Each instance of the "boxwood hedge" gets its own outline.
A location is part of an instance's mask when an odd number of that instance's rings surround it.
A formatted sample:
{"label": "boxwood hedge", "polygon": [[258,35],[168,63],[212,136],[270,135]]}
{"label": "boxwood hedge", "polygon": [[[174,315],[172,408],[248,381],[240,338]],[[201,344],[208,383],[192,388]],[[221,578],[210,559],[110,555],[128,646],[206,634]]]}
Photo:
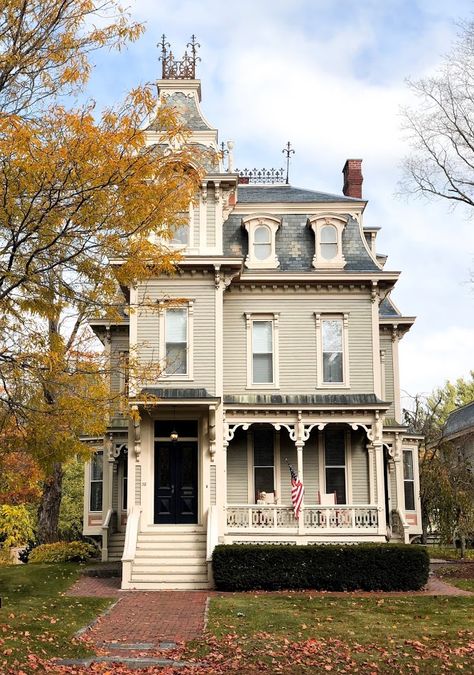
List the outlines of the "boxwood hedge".
{"label": "boxwood hedge", "polygon": [[429,568],[429,557],[425,548],[413,545],[395,544],[317,545],[270,545],[241,544],[235,545],[218,545],[213,552],[213,572],[216,589],[229,591],[296,589],[309,589],[333,591],[374,590],[397,591],[419,590],[427,583]]}

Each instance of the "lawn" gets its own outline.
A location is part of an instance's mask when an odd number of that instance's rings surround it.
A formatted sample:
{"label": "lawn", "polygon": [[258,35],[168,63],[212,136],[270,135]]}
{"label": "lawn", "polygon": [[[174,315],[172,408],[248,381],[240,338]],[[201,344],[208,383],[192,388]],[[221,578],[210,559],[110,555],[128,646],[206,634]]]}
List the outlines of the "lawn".
{"label": "lawn", "polygon": [[206,645],[194,643],[190,651],[217,669],[213,672],[234,673],[272,672],[296,674],[322,672],[349,673],[437,673],[457,671],[474,672],[474,597],[430,597],[412,596],[386,597],[336,596],[305,593],[247,593],[212,598],[208,626],[209,636]]}
{"label": "lawn", "polygon": [[79,574],[79,565],[70,564],[38,565],[0,567],[0,595],[2,599],[2,607],[0,611],[0,673],[35,672],[36,657],[43,659],[48,659],[54,656],[69,657],[80,657],[89,653],[83,644],[72,640],[75,632],[89,623],[110,604],[111,600],[100,598],[81,598],[64,596],[63,592],[72,584]]}
{"label": "lawn", "polygon": [[436,574],[449,583],[461,589],[474,592],[474,561],[464,561],[456,564],[452,564],[437,568]]}
{"label": "lawn", "polygon": [[[459,548],[456,548],[452,546],[433,546],[429,545],[426,548],[430,558],[432,559],[436,559],[455,560],[460,559],[461,552]],[[470,548],[465,550],[465,559],[474,561],[474,549]]]}

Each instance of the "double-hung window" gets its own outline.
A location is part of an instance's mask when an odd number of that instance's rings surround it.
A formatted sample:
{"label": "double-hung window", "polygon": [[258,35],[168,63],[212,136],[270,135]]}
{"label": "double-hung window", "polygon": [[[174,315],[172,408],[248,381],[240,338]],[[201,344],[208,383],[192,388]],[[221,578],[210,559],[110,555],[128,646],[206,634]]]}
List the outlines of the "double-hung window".
{"label": "double-hung window", "polygon": [[405,510],[414,511],[415,509],[414,474],[413,463],[413,454],[412,450],[403,450],[403,468],[404,486],[405,506]]}
{"label": "double-hung window", "polygon": [[247,315],[247,342],[248,352],[247,385],[250,387],[273,388],[278,387],[278,314],[257,316]]}
{"label": "double-hung window", "polygon": [[329,494],[335,493],[336,497],[336,503],[341,504],[347,503],[346,498],[346,453],[345,442],[346,438],[343,430],[333,429],[335,430],[327,429],[324,436],[325,440],[324,446],[325,460],[325,492]]}
{"label": "double-hung window", "polygon": [[343,269],[346,263],[343,253],[343,235],[344,229],[347,223],[347,218],[332,214],[315,216],[309,219],[308,223],[309,227],[313,230],[315,238],[315,251],[312,264],[315,269]]}
{"label": "double-hung window", "polygon": [[327,315],[315,314],[316,322],[318,348],[317,363],[317,386],[322,387],[349,387],[348,348],[348,315]]}
{"label": "double-hung window", "polygon": [[161,377],[173,380],[193,380],[193,299],[173,306],[168,306],[164,302],[160,304],[159,327],[160,339],[159,343],[160,349]]}
{"label": "double-hung window", "polygon": [[171,308],[166,310],[165,319],[165,371],[166,375],[177,375],[182,376],[188,374],[188,307],[181,308]]}
{"label": "double-hung window", "polygon": [[273,429],[255,429],[253,433],[254,467],[254,477],[255,501],[262,499],[274,497],[275,493],[274,433]]}
{"label": "double-hung window", "polygon": [[250,269],[276,269],[279,265],[279,261],[276,252],[276,235],[282,220],[270,215],[251,215],[243,219],[242,224],[248,234],[248,253],[245,260],[245,266]]}
{"label": "double-hung window", "polygon": [[90,464],[90,512],[98,512],[102,511],[103,497],[103,451],[96,451],[92,456]]}

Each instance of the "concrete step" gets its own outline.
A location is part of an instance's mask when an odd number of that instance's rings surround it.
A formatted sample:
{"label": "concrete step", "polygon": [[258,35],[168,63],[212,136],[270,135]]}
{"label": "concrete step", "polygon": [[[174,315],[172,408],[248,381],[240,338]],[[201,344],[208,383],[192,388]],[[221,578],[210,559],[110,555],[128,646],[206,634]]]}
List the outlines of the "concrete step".
{"label": "concrete step", "polygon": [[166,542],[150,541],[144,542],[139,540],[137,543],[137,550],[172,551],[182,551],[183,553],[186,551],[197,551],[195,552],[205,551],[206,547],[206,542]]}
{"label": "concrete step", "polygon": [[147,574],[162,574],[171,577],[176,578],[181,575],[186,575],[186,578],[196,575],[207,577],[207,563],[192,563],[188,565],[184,565],[176,566],[177,565],[168,566],[160,564],[148,564],[137,561],[135,561],[133,567],[132,578],[136,578],[136,575]]}
{"label": "concrete step", "polygon": [[126,585],[126,590],[144,590],[142,591],[151,590],[207,590],[212,588],[212,585],[209,581],[201,582],[174,581],[176,580],[158,582],[142,581],[133,580],[131,583]]}
{"label": "concrete step", "polygon": [[207,573],[194,573],[190,574],[188,573],[178,574],[162,573],[154,571],[155,572],[132,572],[132,583],[139,582],[157,583],[162,582],[166,582],[170,588],[174,587],[177,583],[197,583],[208,584],[208,577]]}
{"label": "concrete step", "polygon": [[185,543],[196,542],[206,542],[206,535],[196,534],[185,534],[181,535],[165,534],[162,535],[145,533],[139,533],[138,538],[138,542],[165,542],[172,543],[181,542]]}
{"label": "concrete step", "polygon": [[169,565],[190,564],[196,562],[206,562],[206,555],[165,555],[161,552],[154,553],[139,551],[136,555],[135,560],[151,563],[151,560],[161,564]]}

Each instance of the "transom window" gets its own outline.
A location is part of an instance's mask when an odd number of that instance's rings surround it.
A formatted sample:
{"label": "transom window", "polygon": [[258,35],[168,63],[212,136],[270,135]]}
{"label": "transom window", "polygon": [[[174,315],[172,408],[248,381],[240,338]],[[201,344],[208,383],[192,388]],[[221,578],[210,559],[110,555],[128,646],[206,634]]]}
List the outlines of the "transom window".
{"label": "transom window", "polygon": [[415,510],[414,478],[413,463],[413,454],[411,450],[403,450],[403,466],[404,484],[405,506],[405,510]]}
{"label": "transom window", "polygon": [[174,308],[166,310],[166,317],[165,326],[166,336],[165,340],[166,346],[166,362],[165,371],[167,375],[186,375],[188,371],[187,363],[188,319],[188,312],[187,308]]}

